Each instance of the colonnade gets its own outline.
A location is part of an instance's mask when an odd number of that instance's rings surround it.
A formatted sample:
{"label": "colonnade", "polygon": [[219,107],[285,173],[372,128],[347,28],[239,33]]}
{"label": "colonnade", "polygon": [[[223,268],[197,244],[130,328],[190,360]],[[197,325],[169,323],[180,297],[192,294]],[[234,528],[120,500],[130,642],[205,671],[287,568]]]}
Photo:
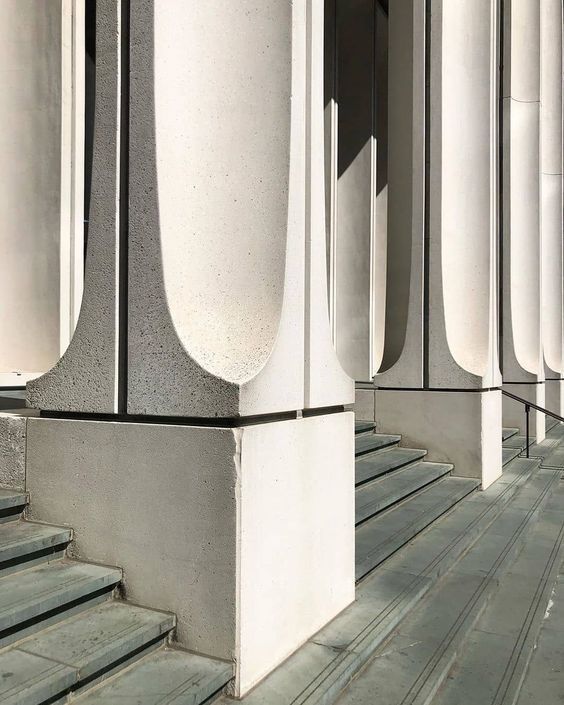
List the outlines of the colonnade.
{"label": "colonnade", "polygon": [[[429,446],[431,458],[453,460],[458,472],[481,477],[485,486],[501,474],[500,438],[502,425],[525,429],[524,405],[500,397],[500,387],[560,414],[561,410],[562,340],[562,8],[559,0],[464,1],[392,2],[387,9],[388,116],[385,134],[379,133],[377,119],[370,139],[348,164],[337,143],[342,134],[347,146],[351,141],[347,112],[339,128],[343,110],[351,110],[347,85],[351,81],[344,69],[327,61],[327,70],[336,72],[332,87],[333,142],[328,157],[327,179],[337,182],[326,190],[333,198],[327,213],[338,213],[329,235],[335,263],[329,284],[333,299],[333,334],[341,363],[358,382],[357,412],[374,418],[382,431],[402,430],[406,442]],[[338,0],[333,44],[346,68],[363,54],[365,43],[377,45],[378,23],[362,22],[367,38],[358,48],[348,31],[352,6],[340,13]],[[365,154],[368,145],[388,151],[387,169],[376,173],[386,184],[387,205],[383,205]],[[356,108],[362,94],[377,115],[378,76],[374,71],[355,87]],[[535,413],[532,432],[538,440],[544,439],[546,417]],[[385,208],[387,224],[383,238],[377,219],[367,217]],[[366,1],[361,10],[385,14],[381,3]],[[347,271],[358,273],[356,277],[338,275]],[[373,350],[370,360],[362,351]]]}
{"label": "colonnade", "polygon": [[[96,89],[90,218],[82,307],[71,345],[51,369],[27,385],[28,403],[42,412],[27,422],[26,476],[38,519],[75,525],[78,553],[91,560],[124,566],[131,599],[178,613],[178,638],[189,649],[236,662],[236,694],[241,695],[354,599],[353,378],[362,384],[356,395],[356,415],[373,417],[379,431],[402,433],[405,444],[429,448],[429,459],[454,461],[456,474],[480,477],[484,488],[501,475],[501,425],[521,425],[521,409],[502,405],[501,385],[562,412],[563,335],[562,186],[562,9],[560,0],[391,0],[278,1],[96,0]],[[32,193],[37,218],[51,234],[61,227],[45,215],[63,191],[41,183]],[[49,3],[9,0],[15,25],[30,13],[40,32],[57,20],[43,16]],[[56,129],[45,136],[44,115],[35,135],[61,158],[62,139]],[[23,211],[29,193],[15,181],[10,206]],[[34,163],[21,144],[2,164]],[[3,135],[19,135],[11,112],[2,113]],[[38,74],[43,57],[39,51],[27,58]],[[542,439],[545,419],[538,414],[535,435]],[[1,234],[13,253],[13,228]],[[54,89],[42,106],[58,99]],[[26,114],[14,96],[15,113]]]}

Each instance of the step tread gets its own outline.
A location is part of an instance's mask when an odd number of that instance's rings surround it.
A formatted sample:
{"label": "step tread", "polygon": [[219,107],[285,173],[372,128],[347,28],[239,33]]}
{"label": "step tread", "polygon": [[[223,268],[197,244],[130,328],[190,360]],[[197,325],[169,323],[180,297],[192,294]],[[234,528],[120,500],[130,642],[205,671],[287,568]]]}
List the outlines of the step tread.
{"label": "step tread", "polygon": [[[555,474],[547,473],[542,477],[532,476],[461,558],[399,625],[388,640],[376,650],[374,656],[339,699],[340,705],[364,702],[384,702],[390,705],[427,705],[432,702],[448,674],[457,656],[462,653],[469,636],[495,594],[500,578],[510,569],[524,542],[528,531],[541,515],[555,483]],[[469,702],[465,696],[460,702]]]}
{"label": "step tread", "polygon": [[[30,637],[0,654],[0,699],[2,703],[17,703],[24,702],[28,705],[38,705],[44,701],[46,693],[50,697],[64,693],[70,687],[76,687],[84,680],[113,665],[167,633],[174,627],[175,621],[172,615],[117,601],[109,601],[43,631],[36,636]],[[35,678],[35,673],[42,673],[39,680]]]}
{"label": "step tread", "polygon": [[178,705],[197,705],[207,700],[226,685],[232,679],[232,665],[175,649],[164,649],[151,654],[74,701],[83,705],[116,705],[116,703],[139,703],[143,705],[163,705],[167,703]]}
{"label": "step tread", "polygon": [[502,448],[502,461],[503,467],[510,462],[515,458],[518,457],[521,452],[518,448]]}
{"label": "step tread", "polygon": [[[562,556],[564,533],[564,518],[561,509],[564,498],[564,489],[557,487],[544,509],[539,521],[527,534],[523,548],[509,569],[500,577],[498,589],[469,636],[466,646],[455,664],[456,673],[447,679],[436,705],[451,705],[463,702],[467,705],[480,705],[494,701],[504,705],[515,703],[534,650],[541,627],[545,619]],[[541,696],[540,701],[552,703]]]}
{"label": "step tread", "polygon": [[[504,441],[503,442],[503,447],[508,448],[517,448],[523,450],[526,446],[526,436],[522,435],[515,435]],[[529,440],[530,445],[535,442],[535,438],[531,436]]]}
{"label": "step tread", "polygon": [[393,447],[388,450],[366,457],[357,459],[355,465],[355,483],[358,485],[371,480],[416,461],[425,457],[427,450]]}
{"label": "step tread", "polygon": [[505,441],[519,433],[519,429],[518,428],[508,427],[504,427],[502,430],[502,440]]}
{"label": "step tread", "polygon": [[371,434],[361,435],[355,438],[355,455],[358,457],[396,444],[401,440],[401,436],[397,435],[379,434],[369,433]]}
{"label": "step tread", "polygon": [[18,558],[23,556],[70,542],[72,537],[72,529],[19,520],[0,525],[0,563]]}
{"label": "step tread", "polygon": [[357,523],[365,520],[426,486],[450,473],[454,467],[450,464],[427,462],[418,462],[413,465],[389,474],[373,482],[362,485],[355,492],[355,519]]}
{"label": "step tread", "polygon": [[13,628],[22,623],[58,608],[68,603],[117,584],[121,578],[121,570],[116,568],[63,559],[9,575],[0,579],[0,633]]}
{"label": "step tread", "polygon": [[28,501],[28,496],[26,492],[4,488],[0,488],[0,511],[2,511],[13,508],[22,507],[26,505]]}
{"label": "step tread", "polygon": [[367,432],[373,430],[375,427],[375,423],[370,421],[362,420],[355,420],[355,433],[359,434]]}
{"label": "step tread", "polygon": [[446,512],[465,496],[479,487],[479,480],[454,477],[448,477],[386,512],[373,518],[356,529],[356,575],[357,581],[368,573],[440,516]]}

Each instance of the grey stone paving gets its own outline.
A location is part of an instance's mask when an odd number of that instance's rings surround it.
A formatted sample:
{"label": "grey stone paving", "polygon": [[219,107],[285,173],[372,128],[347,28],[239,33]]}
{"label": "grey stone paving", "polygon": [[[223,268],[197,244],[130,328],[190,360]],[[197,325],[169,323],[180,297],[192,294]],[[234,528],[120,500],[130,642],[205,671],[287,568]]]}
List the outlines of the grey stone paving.
{"label": "grey stone paving", "polygon": [[[377,649],[371,661],[347,688],[339,700],[340,705],[367,705],[379,702],[389,705],[431,703],[457,656],[462,652],[466,639],[487,607],[488,599],[495,593],[499,580],[515,559],[531,528],[536,522],[550,497],[558,476],[554,471],[536,472],[528,484],[508,502],[505,508],[439,583],[405,618],[387,641]],[[456,702],[463,703],[468,701],[464,698]]]}

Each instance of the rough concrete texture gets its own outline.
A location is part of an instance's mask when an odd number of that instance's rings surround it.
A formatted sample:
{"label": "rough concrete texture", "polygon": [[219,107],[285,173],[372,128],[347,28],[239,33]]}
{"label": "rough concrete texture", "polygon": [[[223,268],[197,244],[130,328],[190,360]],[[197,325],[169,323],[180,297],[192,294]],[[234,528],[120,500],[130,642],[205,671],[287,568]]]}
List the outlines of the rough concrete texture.
{"label": "rough concrete texture", "polygon": [[[322,90],[323,24],[317,4],[313,12],[310,48],[315,79],[307,78],[306,2],[210,2],[160,3],[144,0],[132,7],[132,55],[130,196],[128,412],[146,414],[208,416],[252,415],[352,402],[353,386],[339,367],[328,333],[325,268],[317,266],[324,259],[323,140],[323,99]],[[306,194],[306,169],[316,187]],[[312,96],[311,113],[306,98]]]}
{"label": "rough concrete texture", "polygon": [[71,525],[75,531],[76,555],[91,561],[123,567],[125,595],[136,603],[174,612],[178,618],[178,639],[190,650],[237,662],[237,692],[246,691],[354,599],[354,488],[353,416],[352,412],[232,429],[45,419],[28,420],[27,488],[33,494],[33,517],[46,522]]}
{"label": "rough concrete texture", "polygon": [[25,489],[26,435],[27,417],[4,413],[0,413],[0,486],[17,489]]}
{"label": "rough concrete texture", "polygon": [[428,449],[426,460],[454,463],[453,475],[480,479],[484,490],[500,476],[502,471],[501,442],[502,438],[501,391],[479,392],[449,392],[376,390],[376,431],[387,434],[392,428],[402,433],[402,446]]}
{"label": "rough concrete texture", "polygon": [[114,413],[117,409],[117,333],[115,329],[117,305],[117,272],[119,224],[118,211],[119,175],[119,110],[120,72],[119,67],[120,3],[115,0],[97,0],[96,90],[94,142],[90,220],[83,300],[76,330],[68,349],[53,369],[27,386],[27,398],[30,406],[42,409],[104,413]]}

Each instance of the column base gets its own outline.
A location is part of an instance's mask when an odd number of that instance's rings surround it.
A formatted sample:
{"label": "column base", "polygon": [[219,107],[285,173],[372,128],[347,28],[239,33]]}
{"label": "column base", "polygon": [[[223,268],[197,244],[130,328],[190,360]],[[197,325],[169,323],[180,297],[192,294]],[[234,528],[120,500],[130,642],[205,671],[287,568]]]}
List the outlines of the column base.
{"label": "column base", "polygon": [[453,474],[457,476],[479,478],[484,490],[502,475],[502,458],[501,391],[497,390],[482,392],[417,390],[413,391],[376,390],[376,430],[383,433],[398,433],[402,435],[402,446],[428,449],[427,460],[454,463]]}
{"label": "column base", "polygon": [[[504,396],[503,399],[503,423],[504,427],[518,428],[521,435],[525,435],[526,431],[526,417],[524,404]],[[509,392],[538,405],[546,408],[545,397],[545,382],[541,383],[524,383],[518,384],[504,383],[502,388]],[[545,439],[546,432],[546,418],[544,413],[533,410],[530,411],[530,434],[535,438],[537,443]]]}
{"label": "column base", "polygon": [[52,523],[64,523],[75,528],[74,555],[88,560],[123,567],[126,598],[143,605],[176,613],[178,620],[177,637],[181,645],[193,651],[234,662],[236,669],[235,697],[244,694],[354,600],[354,446],[353,413],[346,412],[233,429],[170,425],[29,418],[27,438],[27,489],[31,491],[33,518]]}

